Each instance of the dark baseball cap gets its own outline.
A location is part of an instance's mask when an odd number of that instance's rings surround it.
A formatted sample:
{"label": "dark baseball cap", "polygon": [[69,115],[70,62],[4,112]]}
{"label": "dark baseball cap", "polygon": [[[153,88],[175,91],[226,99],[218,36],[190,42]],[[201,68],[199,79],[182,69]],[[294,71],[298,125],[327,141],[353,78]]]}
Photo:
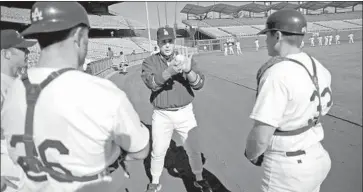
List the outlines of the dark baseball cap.
{"label": "dark baseball cap", "polygon": [[11,29],[7,29],[5,30],[1,30],[1,49],[16,48],[27,48],[32,46],[36,44],[36,41],[32,41],[24,39],[24,38],[18,31]]}
{"label": "dark baseball cap", "polygon": [[168,39],[175,39],[174,31],[173,28],[167,27],[162,27],[158,29],[157,32],[157,40],[160,41]]}

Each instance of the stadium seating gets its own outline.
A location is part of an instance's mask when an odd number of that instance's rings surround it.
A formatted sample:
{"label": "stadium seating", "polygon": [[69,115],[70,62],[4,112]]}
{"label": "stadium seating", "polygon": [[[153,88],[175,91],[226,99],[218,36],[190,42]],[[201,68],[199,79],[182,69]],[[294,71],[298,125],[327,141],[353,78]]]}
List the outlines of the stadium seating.
{"label": "stadium seating", "polygon": [[[131,37],[130,39],[135,43],[141,48],[147,51],[149,50],[149,45],[150,47],[149,40],[147,38],[141,37]],[[157,42],[155,40],[151,40],[152,50],[153,50],[156,45],[157,47]]]}
{"label": "stadium seating", "polygon": [[93,39],[89,39],[88,52],[88,56],[86,57],[92,59],[96,60],[104,58],[107,56],[107,51],[109,46],[113,51],[115,53],[113,54],[118,55],[122,50],[125,55],[130,54],[131,54],[134,49],[136,53],[141,53],[145,51],[133,41],[129,38],[91,38]]}
{"label": "stadium seating", "polygon": [[9,8],[4,6],[1,6],[1,21],[13,22],[18,23],[23,23],[30,24],[30,9],[13,8]]}
{"label": "stadium seating", "polygon": [[222,31],[215,27],[207,27],[203,28],[199,28],[199,30],[207,35],[208,35],[213,38],[220,38],[231,37],[231,35],[223,31]]}
{"label": "stadium seating", "polygon": [[332,20],[330,21],[322,21],[314,22],[314,24],[316,24],[330,28],[340,30],[345,30],[358,29],[363,27],[357,25],[346,22],[339,20]]}
{"label": "stadium seating", "polygon": [[92,28],[96,28],[111,29],[129,29],[129,27],[125,24],[117,20],[112,18],[114,16],[108,16],[104,15],[100,16],[96,15],[88,15],[90,22]]}
{"label": "stadium seating", "polygon": [[238,20],[232,19],[205,19],[207,20],[202,20],[206,23],[212,27],[231,26],[241,25],[242,24],[237,21]]}
{"label": "stadium seating", "polygon": [[351,20],[343,20],[346,22],[354,24],[361,26],[362,26],[362,19],[353,19]]}
{"label": "stadium seating", "polygon": [[220,28],[234,35],[241,36],[256,35],[260,30],[257,29],[247,25],[245,26],[236,26],[224,27]]}
{"label": "stadium seating", "polygon": [[189,26],[196,27],[211,27],[211,26],[204,22],[199,20],[183,20],[182,22],[187,25]]}
{"label": "stadium seating", "polygon": [[311,22],[308,22],[307,25],[307,31],[310,32],[319,32],[330,31],[334,30],[332,28],[328,28],[324,26]]}

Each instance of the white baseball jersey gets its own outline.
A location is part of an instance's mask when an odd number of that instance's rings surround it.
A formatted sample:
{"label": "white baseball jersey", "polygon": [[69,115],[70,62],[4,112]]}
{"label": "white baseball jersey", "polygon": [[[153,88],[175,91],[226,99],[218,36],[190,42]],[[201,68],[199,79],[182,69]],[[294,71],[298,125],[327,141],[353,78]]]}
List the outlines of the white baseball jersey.
{"label": "white baseball jersey", "polygon": [[[315,87],[306,70],[298,64],[288,61],[282,61],[269,68],[262,76],[258,87],[259,91],[254,108],[250,116],[253,119],[270,125],[277,128],[282,131],[289,131],[298,129],[308,125],[308,120],[318,116],[317,107],[319,103]],[[324,136],[322,125],[318,124],[302,134],[294,136],[274,136],[271,142],[268,150],[277,151],[295,151],[304,149],[322,140]],[[331,76],[329,71],[315,59],[317,71],[317,75],[319,82],[322,107],[322,115],[326,115],[331,107],[332,103],[328,104],[331,100]],[[313,69],[310,57],[306,53],[302,52],[301,53],[288,55],[287,57],[299,61],[304,64],[313,76]],[[309,100],[313,97],[313,101]]]}
{"label": "white baseball jersey", "polygon": [[353,36],[353,34],[350,34],[348,35],[349,39],[353,39],[354,34]]}
{"label": "white baseball jersey", "polygon": [[337,40],[341,39],[340,38],[340,35],[336,35],[335,38]]}
{"label": "white baseball jersey", "polygon": [[320,36],[318,38],[319,44],[323,43],[322,42],[322,38],[324,37]]}
{"label": "white baseball jersey", "polygon": [[[7,148],[7,143],[4,136],[2,122],[1,123],[1,162],[1,176],[11,176],[19,178],[19,181],[12,181],[18,188],[22,188],[24,183],[24,179],[25,175],[22,170],[20,166],[15,163],[10,159]],[[2,115],[3,102],[4,104],[6,97],[7,99],[7,92],[8,90],[12,85],[14,81],[14,78],[2,73],[1,74],[1,113]],[[5,191],[5,192],[9,192],[16,191],[18,191],[10,187],[7,187]]]}
{"label": "white baseball jersey", "polygon": [[236,43],[236,47],[239,48],[240,48],[240,42],[238,40]]}
{"label": "white baseball jersey", "polygon": [[255,44],[257,48],[259,45],[259,41],[257,40],[255,40]]}
{"label": "white baseball jersey", "polygon": [[314,37],[313,37],[309,38],[309,39],[312,45],[313,43],[314,45]]}
{"label": "white baseball jersey", "polygon": [[[67,170],[74,176],[91,176],[100,173],[120,156],[120,146],[128,152],[137,152],[144,148],[149,141],[148,130],[141,123],[138,115],[124,92],[117,88],[113,83],[108,80],[86,74],[79,71],[68,71],[54,80],[42,91],[36,104],[34,115],[34,127],[33,139],[38,155],[37,159],[41,162],[41,167],[52,162],[54,166],[50,168],[57,171],[60,166],[62,170]],[[11,148],[9,142],[15,141],[13,135],[23,135],[25,128],[26,102],[26,92],[22,81],[18,78],[8,92],[8,97],[3,106],[2,121],[10,157],[16,162],[19,156],[25,156],[25,147],[21,143]],[[36,182],[26,176],[24,191],[40,191],[44,192],[73,191],[87,186],[95,181],[66,183],[57,180],[48,173],[42,172],[34,175],[46,177],[46,181]],[[33,68],[28,70],[29,79],[32,84],[39,84],[52,72],[58,70],[51,68]],[[122,183],[117,177],[113,182]],[[106,188],[105,191],[113,191]]]}

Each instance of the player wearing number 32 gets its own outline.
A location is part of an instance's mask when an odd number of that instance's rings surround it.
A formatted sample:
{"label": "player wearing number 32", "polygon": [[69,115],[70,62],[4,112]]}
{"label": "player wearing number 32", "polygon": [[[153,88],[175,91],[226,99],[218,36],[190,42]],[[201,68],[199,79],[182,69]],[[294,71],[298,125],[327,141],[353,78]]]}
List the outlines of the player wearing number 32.
{"label": "player wearing number 32", "polygon": [[87,74],[79,70],[83,64],[87,53],[88,35],[90,24],[85,10],[78,2],[36,2],[31,9],[31,24],[23,33],[25,37],[36,38],[41,48],[41,54],[36,67],[30,69],[19,78],[15,80],[13,85],[8,92],[8,97],[5,101],[1,118],[10,158],[21,166],[25,174],[24,185],[19,191],[40,192],[80,191],[95,192],[103,191],[116,192],[122,187],[123,170],[120,165],[122,160],[145,159],[149,151],[149,133],[147,128],[140,123],[140,119],[124,92],[108,80]]}
{"label": "player wearing number 32", "polygon": [[300,46],[306,32],[307,23],[304,17],[300,12],[293,10],[281,10],[270,15],[267,20],[266,27],[260,34],[266,34],[266,42],[268,53],[272,58],[259,69],[257,76],[257,95],[254,107],[250,116],[255,122],[247,140],[245,155],[253,164],[263,167],[263,173],[261,190],[265,192],[318,192],[322,183],[331,169],[331,160],[328,153],[320,143],[324,137],[323,128],[321,122],[321,117],[327,114],[332,105],[331,82],[331,74],[318,60],[301,51]]}

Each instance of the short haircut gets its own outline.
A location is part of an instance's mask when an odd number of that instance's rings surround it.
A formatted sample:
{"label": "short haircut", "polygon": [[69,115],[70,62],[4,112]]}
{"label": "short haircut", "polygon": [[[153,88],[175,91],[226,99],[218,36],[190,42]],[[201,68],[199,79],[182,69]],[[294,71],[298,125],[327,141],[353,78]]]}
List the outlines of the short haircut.
{"label": "short haircut", "polygon": [[86,26],[82,24],[81,24],[72,28],[64,30],[54,32],[44,33],[40,33],[33,36],[37,39],[41,49],[43,49],[53,44],[63,41],[75,33],[77,28],[80,27],[86,28]]}
{"label": "short haircut", "polygon": [[[300,47],[301,44],[303,40],[304,36],[305,35],[300,35],[292,33],[286,32],[284,32],[280,31],[283,37],[286,41],[289,44],[295,46]],[[276,34],[277,30],[272,30],[271,33],[272,37],[273,36]]]}

